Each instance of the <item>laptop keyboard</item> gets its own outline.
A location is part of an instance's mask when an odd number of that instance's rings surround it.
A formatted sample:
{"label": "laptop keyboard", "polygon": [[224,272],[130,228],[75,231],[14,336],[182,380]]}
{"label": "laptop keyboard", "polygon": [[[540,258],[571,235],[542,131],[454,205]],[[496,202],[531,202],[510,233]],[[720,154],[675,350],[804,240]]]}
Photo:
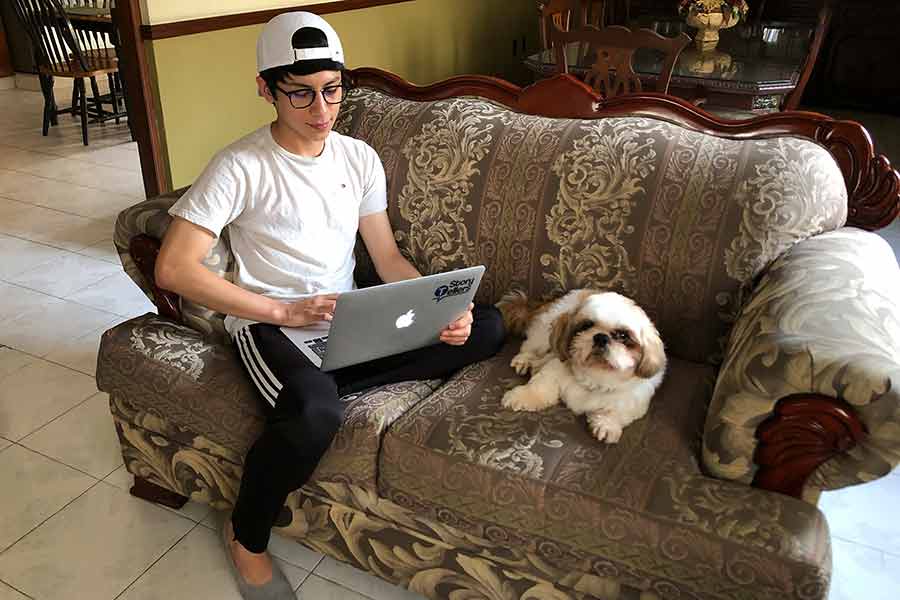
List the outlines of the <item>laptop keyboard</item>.
{"label": "laptop keyboard", "polygon": [[328,335],[311,339],[305,341],[306,346],[314,352],[320,359],[324,359],[326,351]]}

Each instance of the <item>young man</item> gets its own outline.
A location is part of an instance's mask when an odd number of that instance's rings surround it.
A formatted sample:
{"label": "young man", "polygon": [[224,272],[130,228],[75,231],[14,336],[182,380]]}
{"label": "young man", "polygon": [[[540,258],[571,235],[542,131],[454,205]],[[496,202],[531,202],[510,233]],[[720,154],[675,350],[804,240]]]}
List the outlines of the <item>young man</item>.
{"label": "young man", "polygon": [[[340,41],[334,30],[322,18],[306,12],[279,14],[263,28],[257,47],[259,95],[274,106],[277,119],[218,153],[189,191],[169,210],[173,217],[156,264],[157,284],[227,315],[226,324],[248,374],[267,403],[267,426],[248,454],[233,516],[225,524],[226,549],[245,599],[294,599],[292,589],[266,552],[270,531],[289,493],[306,483],[344,418],[341,394],[389,382],[444,377],[465,365],[491,356],[501,347],[505,332],[498,312],[492,307],[473,307],[440,333],[442,344],[325,374],[312,365],[281,331],[279,326],[302,326],[332,319],[337,295],[353,288],[354,246],[358,230],[381,278],[388,283],[421,276],[398,251],[387,215],[385,173],[376,152],[365,143],[331,131],[348,87]],[[227,225],[236,262],[235,283],[227,282],[208,271],[201,263],[215,240]]]}

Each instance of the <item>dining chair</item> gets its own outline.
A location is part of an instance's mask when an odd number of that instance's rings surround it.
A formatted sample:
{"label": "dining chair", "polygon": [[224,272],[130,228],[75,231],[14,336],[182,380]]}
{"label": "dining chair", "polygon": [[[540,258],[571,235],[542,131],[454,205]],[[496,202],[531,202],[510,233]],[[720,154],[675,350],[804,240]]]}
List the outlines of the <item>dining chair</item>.
{"label": "dining chair", "polygon": [[608,0],[540,0],[538,4],[539,12],[539,28],[541,39],[541,48],[546,49],[550,48],[548,41],[550,28],[555,27],[565,30],[590,24],[596,27],[602,27],[606,22],[606,8]]}
{"label": "dining chair", "polygon": [[660,73],[656,81],[655,92],[667,93],[675,63],[682,50],[691,42],[690,36],[682,32],[677,37],[669,38],[648,29],[632,30],[623,26],[611,26],[600,29],[589,25],[581,28],[565,31],[558,27],[551,28],[549,41],[555,53],[558,73],[568,73],[566,45],[578,42],[588,57],[592,56],[594,61],[584,79],[587,84],[607,98],[643,91],[639,75],[634,70],[632,60],[637,49],[646,48],[658,51],[663,55]]}
{"label": "dining chair", "polygon": [[[20,21],[31,39],[39,72],[44,100],[43,122],[42,131],[44,136],[48,135],[49,126],[56,123],[58,114],[77,110],[80,114],[83,144],[88,146],[88,113],[96,120],[103,120],[107,115],[102,106],[102,99],[96,81],[97,76],[118,73],[118,64],[115,56],[97,42],[97,38],[80,34],[72,25],[60,0],[13,0],[13,6]],[[53,91],[53,77],[70,78],[74,80],[74,99],[72,107],[61,109],[57,108]],[[91,80],[94,106],[89,108],[85,87],[85,78]]]}

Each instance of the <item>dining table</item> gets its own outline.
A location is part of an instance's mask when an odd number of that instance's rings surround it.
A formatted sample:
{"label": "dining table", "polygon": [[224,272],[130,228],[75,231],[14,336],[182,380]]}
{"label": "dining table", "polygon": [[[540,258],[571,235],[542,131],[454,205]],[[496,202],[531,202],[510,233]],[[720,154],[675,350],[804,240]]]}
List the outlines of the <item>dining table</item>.
{"label": "dining table", "polygon": [[[779,111],[784,97],[796,87],[808,55],[815,28],[813,24],[775,21],[740,24],[720,31],[720,41],[715,49],[702,51],[691,45],[683,50],[676,61],[668,93],[686,99],[723,118],[739,118]],[[662,55],[653,50],[641,48],[636,51],[632,60],[633,69],[641,79],[644,89],[652,90],[663,63]],[[693,37],[696,31],[679,18],[659,19],[644,17],[628,22],[629,29],[646,28],[670,38],[684,31]],[[565,48],[570,72],[577,77],[586,74],[594,62],[594,51],[582,42],[571,42]],[[554,49],[547,49],[526,57],[525,66],[541,78],[558,73]]]}

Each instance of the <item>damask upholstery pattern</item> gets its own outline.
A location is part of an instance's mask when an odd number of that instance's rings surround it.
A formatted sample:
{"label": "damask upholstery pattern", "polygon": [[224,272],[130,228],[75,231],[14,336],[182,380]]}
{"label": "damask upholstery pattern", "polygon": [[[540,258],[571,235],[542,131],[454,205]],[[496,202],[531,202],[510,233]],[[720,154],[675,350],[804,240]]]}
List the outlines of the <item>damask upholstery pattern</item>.
{"label": "damask upholstery pattern", "polygon": [[400,249],[422,272],[429,273],[480,263],[488,267],[478,295],[482,302],[495,302],[507,290],[519,288],[536,298],[551,298],[577,287],[612,288],[635,298],[656,322],[672,354],[689,360],[719,362],[729,330],[754,280],[771,261],[796,242],[843,225],[846,219],[846,192],[838,165],[825,149],[807,140],[788,137],[754,140],[730,140],[692,131],[661,120],[640,117],[564,120],[518,114],[483,99],[462,97],[430,102],[406,101],[366,88],[355,90],[342,107],[337,130],[369,142],[384,160],[389,184],[389,212]]}
{"label": "damask upholstery pattern", "polygon": [[[262,432],[265,417],[262,400],[244,373],[234,348],[214,341],[191,328],[151,313],[123,323],[104,333],[98,362],[97,381],[100,389],[110,394],[114,413],[122,416],[120,436],[137,427],[189,447],[209,449],[239,468],[250,446]],[[326,481],[352,481],[361,486],[375,490],[378,455],[384,431],[408,408],[430,394],[441,382],[435,380],[396,383],[341,398],[346,403],[344,424],[316,471],[316,479]]]}
{"label": "damask upholstery pattern", "polygon": [[[537,561],[537,557],[518,548],[499,548],[493,540],[477,537],[424,518],[377,496],[372,490],[353,483],[317,482],[291,494],[276,525],[282,534],[295,538],[310,548],[436,600],[462,593],[464,597],[510,600],[663,600],[666,596],[638,590],[595,572],[559,571]],[[143,429],[142,419],[115,395],[110,395],[111,408],[129,472],[195,500],[224,510],[233,506],[241,473],[237,455],[199,436],[188,445],[173,441],[183,436],[165,421],[153,423],[155,427],[163,425],[162,431]]]}
{"label": "damask upholstery pattern", "polygon": [[380,460],[379,495],[415,513],[475,536],[492,540],[499,547],[519,547],[534,555],[534,563],[562,571],[598,573],[635,588],[660,593],[661,597],[738,597],[736,589],[752,586],[754,597],[802,598],[826,589],[830,565],[827,524],[816,508],[799,500],[708,477],[701,472],[698,457],[705,407],[715,376],[711,367],[674,359],[647,416],[630,425],[617,445],[598,444],[590,435],[583,420],[562,406],[540,413],[514,413],[501,409],[500,398],[508,387],[522,381],[508,366],[517,344],[510,344],[501,355],[463,370],[432,395],[414,406],[387,432]]}
{"label": "damask upholstery pattern", "polygon": [[763,277],[735,326],[706,422],[703,457],[705,465],[716,476],[750,483],[756,468],[752,460],[756,444],[754,433],[760,422],[770,414],[776,401],[789,394],[811,392],[845,400],[852,406],[869,431],[862,443],[822,465],[806,484],[809,490],[828,490],[865,482],[886,474],[900,463],[900,311],[897,303],[900,296],[900,271],[891,248],[877,235],[848,227],[801,242],[777,260]]}
{"label": "damask upholstery pattern", "polygon": [[[704,402],[685,412],[681,403],[708,395],[712,369],[678,360],[666,390],[647,417],[630,426],[619,446],[601,446],[590,440],[583,422],[562,408],[543,415],[528,415],[517,436],[509,436],[511,417],[499,411],[497,393],[515,378],[506,365],[514,346],[509,346],[499,358],[464,370],[405,413],[384,438],[378,490],[330,451],[309,485],[291,495],[277,523],[284,533],[308,546],[434,598],[446,598],[449,589],[466,589],[473,597],[532,598],[820,598],[827,587],[830,557],[826,525],[816,508],[791,498],[701,476],[696,460]],[[129,472],[219,509],[228,508],[236,498],[244,449],[216,442],[212,433],[201,434],[181,416],[135,400],[131,389],[105,385]],[[375,391],[370,399],[354,398],[344,430],[358,428],[361,413],[353,407],[382,407]],[[125,375],[135,359],[117,352],[103,361],[116,359]],[[146,327],[155,318],[147,316],[134,326]],[[359,438],[339,441],[337,446],[352,446]],[[364,437],[382,437],[369,429]]]}

